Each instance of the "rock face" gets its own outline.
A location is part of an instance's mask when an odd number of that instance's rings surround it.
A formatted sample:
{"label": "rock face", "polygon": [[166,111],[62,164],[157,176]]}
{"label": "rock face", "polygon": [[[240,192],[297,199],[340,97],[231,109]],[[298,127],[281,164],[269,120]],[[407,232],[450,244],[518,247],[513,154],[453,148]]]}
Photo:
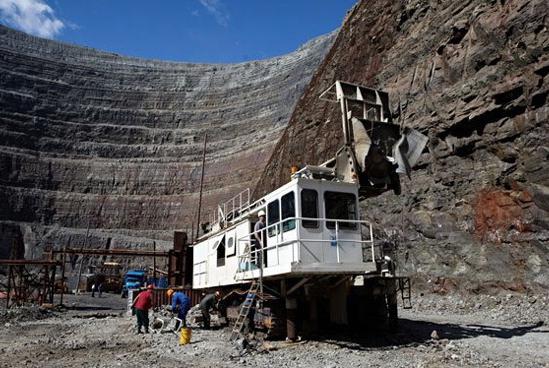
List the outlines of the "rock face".
{"label": "rock face", "polygon": [[549,91],[549,4],[543,0],[489,1],[429,1],[415,0],[399,1],[360,1],[348,16],[334,44],[295,108],[289,124],[274,151],[256,190],[259,195],[284,183],[289,179],[289,167],[293,164],[318,164],[334,155],[342,141],[338,106],[318,100],[320,93],[338,79],[384,89],[389,92],[395,120],[428,134],[430,141],[411,180],[404,179],[403,196],[397,197],[389,193],[362,203],[364,216],[375,223],[379,237],[388,238],[396,245],[401,269],[442,292],[455,287],[474,289],[493,286],[522,290],[526,288],[549,287],[549,133],[547,96]]}
{"label": "rock face", "polygon": [[[403,195],[397,197],[389,193],[363,202],[363,215],[375,224],[377,238],[395,243],[400,269],[439,293],[458,287],[476,291],[491,286],[517,290],[549,286],[549,141],[547,96],[549,92],[549,6],[545,0],[472,0],[457,2],[448,0],[362,1],[353,8],[337,36],[321,37],[292,54],[265,61],[231,65],[203,65],[139,60],[35,38],[0,27],[0,192],[2,233],[17,234],[17,224],[23,224],[25,241],[83,244],[88,224],[92,231],[91,245],[116,235],[113,246],[150,244],[150,238],[169,237],[170,230],[190,224],[194,217],[200,171],[201,144],[205,132],[209,138],[205,188],[205,209],[258,181],[256,196],[287,182],[291,164],[319,163],[331,157],[342,142],[338,106],[320,101],[317,96],[338,79],[388,90],[395,120],[425,133],[431,139],[410,182],[403,177]],[[285,126],[295,103],[289,124]],[[265,171],[260,173],[270,155]]]}
{"label": "rock face", "polygon": [[48,240],[66,240],[66,234],[74,234],[80,244],[87,227],[131,236],[160,237],[159,231],[166,230],[165,239],[169,238],[173,229],[189,226],[195,221],[201,166],[203,136],[208,135],[203,216],[219,202],[255,184],[263,167],[288,120],[292,108],[334,39],[334,33],[315,39],[291,54],[261,61],[227,65],[176,63],[137,59],[37,38],[0,26],[0,221],[27,224],[26,239],[45,225]]}

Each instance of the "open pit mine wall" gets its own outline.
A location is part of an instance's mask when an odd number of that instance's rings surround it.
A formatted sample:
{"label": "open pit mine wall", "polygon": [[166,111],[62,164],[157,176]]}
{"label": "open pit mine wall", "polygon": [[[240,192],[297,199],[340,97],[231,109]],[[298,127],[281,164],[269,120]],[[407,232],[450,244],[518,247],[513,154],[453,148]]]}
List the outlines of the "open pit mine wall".
{"label": "open pit mine wall", "polygon": [[165,239],[161,246],[168,246],[175,229],[189,227],[195,222],[201,169],[203,137],[207,132],[208,138],[204,188],[203,219],[223,200],[256,183],[266,162],[289,119],[292,109],[334,39],[334,33],[313,40],[292,53],[266,60],[234,64],[191,64],[137,59],[38,38],[0,26],[0,217],[2,234],[10,236],[22,230],[27,244],[82,245],[88,226],[91,234],[90,245],[103,246],[110,235],[117,239],[111,246],[151,244],[150,238]]}
{"label": "open pit mine wall", "polygon": [[485,1],[404,1],[378,0],[360,2],[348,16],[334,44],[299,101],[256,189],[257,196],[287,182],[291,164],[318,164],[331,157],[342,143],[339,106],[321,101],[317,97],[337,79],[363,84],[389,91],[394,119],[428,134],[430,141],[410,181],[402,176],[403,195],[396,196],[390,193],[362,202],[364,218],[373,221],[378,239],[388,239],[397,244],[397,254],[401,272],[415,277],[417,282],[442,293],[454,288],[477,290],[494,286],[514,290],[549,286],[549,133],[547,96],[549,89],[549,3],[545,0]]}

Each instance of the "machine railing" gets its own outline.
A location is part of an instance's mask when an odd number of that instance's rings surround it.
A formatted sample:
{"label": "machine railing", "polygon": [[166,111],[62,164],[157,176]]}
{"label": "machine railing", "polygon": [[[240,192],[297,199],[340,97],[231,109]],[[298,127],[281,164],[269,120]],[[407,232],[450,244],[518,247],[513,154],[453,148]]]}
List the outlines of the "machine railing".
{"label": "machine railing", "polygon": [[247,188],[236,195],[227,201],[218,205],[217,211],[210,213],[209,218],[210,224],[215,224],[224,221],[230,220],[236,218],[240,213],[244,209],[250,207],[251,193],[250,188]]}
{"label": "machine railing", "polygon": [[[263,258],[260,255],[269,250],[276,249],[276,262],[269,261],[269,265],[263,265],[263,269],[280,266],[280,248],[291,245],[307,243],[328,244],[336,247],[336,263],[342,263],[340,255],[342,246],[346,244],[362,244],[363,262],[376,262],[376,247],[374,243],[372,226],[368,221],[299,217],[290,217],[262,229],[262,234],[275,234],[268,239],[275,237],[274,244],[265,245],[263,241],[259,248],[252,249],[255,242],[254,231],[238,239],[238,244],[244,243],[244,253],[238,256],[238,264],[237,275],[259,269],[261,265],[259,261]],[[319,224],[321,238],[307,238],[301,237],[302,229],[310,229],[302,226],[305,221],[309,223],[315,222]],[[291,263],[301,260],[300,247],[291,251]],[[319,263],[325,263],[327,259],[323,252]],[[360,241],[356,237],[357,231],[360,233]],[[325,234],[331,237],[328,239],[324,239]],[[349,237],[353,233],[355,237]]]}

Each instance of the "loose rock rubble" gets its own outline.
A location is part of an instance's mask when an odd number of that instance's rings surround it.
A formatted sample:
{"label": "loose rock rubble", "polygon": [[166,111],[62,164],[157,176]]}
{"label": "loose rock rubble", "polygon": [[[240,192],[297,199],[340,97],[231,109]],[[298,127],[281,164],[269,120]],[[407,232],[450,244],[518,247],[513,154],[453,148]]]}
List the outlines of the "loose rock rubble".
{"label": "loose rock rubble", "polygon": [[[177,334],[170,332],[135,335],[134,318],[124,314],[95,318],[93,314],[87,314],[88,318],[77,318],[81,312],[69,310],[46,319],[21,322],[5,327],[0,335],[0,367],[40,367],[47,366],[80,367],[114,367],[121,366],[144,367],[232,367],[236,366],[271,367],[384,367],[389,365],[395,367],[549,367],[549,328],[546,322],[540,322],[538,317],[546,321],[546,298],[537,296],[536,303],[527,304],[528,297],[500,295],[502,296],[472,296],[461,305],[459,296],[418,295],[413,310],[401,311],[400,328],[397,333],[367,333],[358,335],[347,331],[307,337],[297,343],[281,341],[229,341],[230,329],[203,330],[193,327],[191,344],[179,347]],[[513,322],[523,308],[530,309],[525,315],[529,322]],[[493,308],[488,300],[505,300],[509,298],[517,303],[495,303]],[[115,295],[111,303],[122,303]],[[499,309],[501,314],[494,314]]]}
{"label": "loose rock rubble", "polygon": [[50,317],[54,314],[51,310],[34,305],[15,307],[8,309],[0,309],[0,324],[8,324],[29,321],[44,319]]}
{"label": "loose rock rubble", "polygon": [[427,310],[434,311],[435,314],[440,315],[452,314],[453,315],[476,315],[479,319],[483,319],[504,322],[524,324],[542,322],[549,326],[549,296],[541,294],[524,295],[517,293],[502,293],[497,295],[474,295],[452,294],[443,296],[434,294],[423,295],[414,300],[413,307],[413,311],[417,313]]}

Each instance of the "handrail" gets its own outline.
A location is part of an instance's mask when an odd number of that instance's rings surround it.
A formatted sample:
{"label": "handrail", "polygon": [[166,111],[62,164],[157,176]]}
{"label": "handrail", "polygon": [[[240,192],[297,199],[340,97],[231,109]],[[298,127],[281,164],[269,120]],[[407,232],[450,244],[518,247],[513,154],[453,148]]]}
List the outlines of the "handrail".
{"label": "handrail", "polygon": [[246,188],[246,189],[240,192],[228,200],[219,204],[217,207],[217,211],[215,211],[209,215],[209,220],[211,225],[220,222],[221,219],[219,215],[219,212],[221,209],[224,221],[229,213],[233,213],[233,217],[237,211],[243,211],[241,210],[250,206],[251,194],[250,188]]}
{"label": "handrail", "polygon": [[[278,222],[265,227],[261,230],[267,230],[274,227],[280,226],[282,223],[287,222],[294,220],[301,221],[316,221],[321,222],[350,223],[363,224],[372,227],[371,223],[367,221],[361,220],[356,220],[334,219],[321,218],[299,217],[288,217]],[[256,233],[254,231],[238,239],[238,241],[242,241],[244,238],[249,237]],[[371,236],[372,239],[372,233]],[[353,231],[355,230],[350,230]]]}
{"label": "handrail", "polygon": [[[253,269],[241,269],[242,262],[252,264],[252,259],[256,259],[259,252],[262,252],[277,248],[277,265],[280,264],[278,248],[291,244],[307,242],[310,243],[320,243],[335,242],[337,257],[337,263],[340,263],[340,243],[370,244],[372,258],[370,261],[375,263],[375,246],[373,236],[373,231],[371,223],[367,221],[361,220],[332,219],[322,218],[296,217],[290,217],[265,227],[261,231],[266,233],[270,229],[276,229],[277,242],[274,244],[267,246],[260,244],[260,248],[252,251],[253,236],[256,232],[254,231],[237,239],[237,242],[248,242],[248,251],[238,256],[238,262],[237,274],[245,272],[253,271]],[[279,230],[283,227],[283,224],[291,221],[295,221],[296,230],[300,222],[307,221],[313,221],[325,223],[331,222],[334,223],[334,239],[305,239],[298,237],[298,239],[284,240],[283,235],[284,232]],[[361,240],[344,238],[339,235],[344,235],[349,232],[357,232],[358,229],[341,229],[340,223],[353,223],[362,226],[368,227],[368,239],[364,240],[364,233],[360,230]]]}

